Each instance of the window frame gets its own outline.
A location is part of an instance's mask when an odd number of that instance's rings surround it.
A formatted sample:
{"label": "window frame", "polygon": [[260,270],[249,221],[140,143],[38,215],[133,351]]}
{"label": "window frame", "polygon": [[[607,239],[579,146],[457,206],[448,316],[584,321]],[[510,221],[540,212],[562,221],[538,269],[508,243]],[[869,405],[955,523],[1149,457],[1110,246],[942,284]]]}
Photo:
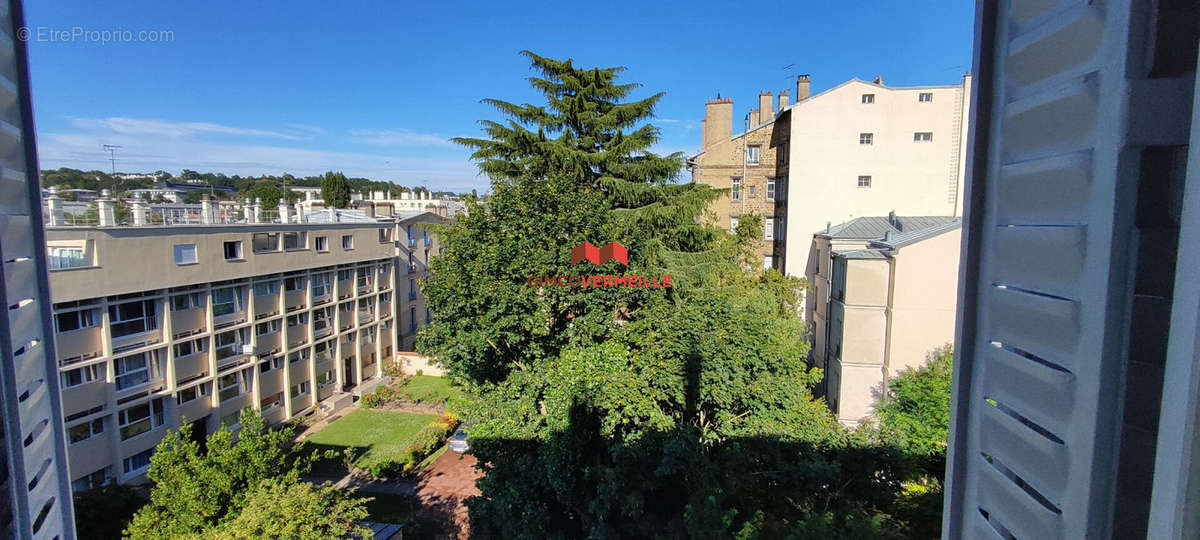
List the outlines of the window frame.
{"label": "window frame", "polygon": [[314,240],[314,247],[316,252],[321,253],[325,253],[329,252],[328,241],[328,236],[316,236]]}
{"label": "window frame", "polygon": [[865,189],[872,187],[873,181],[873,177],[870,175],[859,175],[857,181],[857,187]]}
{"label": "window frame", "polygon": [[914,132],[913,141],[916,142],[933,142],[933,131],[928,131],[926,132]]}
{"label": "window frame", "polygon": [[350,251],[354,250],[354,237],[353,233],[348,235],[342,235],[341,239],[342,247],[343,251]]}
{"label": "window frame", "polygon": [[[99,319],[99,308],[86,308],[78,310],[54,314],[55,334],[62,334],[97,327],[97,319]],[[66,330],[62,330],[61,317],[74,315],[76,327]],[[86,312],[87,316],[83,316]],[[87,319],[86,323],[84,319]]]}
{"label": "window frame", "polygon": [[[223,242],[223,250],[224,260],[229,261],[244,261],[243,240],[228,240]],[[230,248],[231,246],[235,248],[236,253],[232,256],[230,254]]]}
{"label": "window frame", "polygon": [[[198,249],[196,243],[187,243],[183,244],[173,244],[173,259],[176,266],[185,266],[198,264]],[[190,260],[187,260],[186,254],[190,252]]]}
{"label": "window frame", "polygon": [[873,132],[860,132],[859,145],[873,145]]}
{"label": "window frame", "polygon": [[761,154],[762,144],[747,144],[745,151],[746,153],[745,158],[747,166],[758,166],[761,162]]}
{"label": "window frame", "polygon": [[861,104],[875,104],[875,93],[863,93],[861,96]]}
{"label": "window frame", "polygon": [[933,103],[933,92],[920,92],[918,95],[918,103]]}

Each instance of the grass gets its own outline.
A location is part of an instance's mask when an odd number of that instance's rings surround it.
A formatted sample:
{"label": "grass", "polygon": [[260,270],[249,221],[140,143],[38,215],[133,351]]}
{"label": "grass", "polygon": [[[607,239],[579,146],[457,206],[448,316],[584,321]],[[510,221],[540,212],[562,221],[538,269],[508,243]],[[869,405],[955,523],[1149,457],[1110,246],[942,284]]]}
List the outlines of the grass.
{"label": "grass", "polygon": [[358,409],[334,421],[321,431],[309,437],[308,441],[316,445],[338,449],[352,446],[360,450],[355,462],[356,467],[365,468],[376,463],[400,458],[405,448],[420,429],[437,417],[433,415]]}
{"label": "grass", "polygon": [[397,389],[400,396],[408,401],[419,402],[440,402],[447,403],[462,396],[462,390],[451,385],[449,378],[423,375],[415,375]]}
{"label": "grass", "polygon": [[377,493],[355,492],[355,498],[374,498],[365,505],[369,513],[368,521],[384,523],[403,524],[409,523],[412,518],[412,501],[411,497],[404,495]]}

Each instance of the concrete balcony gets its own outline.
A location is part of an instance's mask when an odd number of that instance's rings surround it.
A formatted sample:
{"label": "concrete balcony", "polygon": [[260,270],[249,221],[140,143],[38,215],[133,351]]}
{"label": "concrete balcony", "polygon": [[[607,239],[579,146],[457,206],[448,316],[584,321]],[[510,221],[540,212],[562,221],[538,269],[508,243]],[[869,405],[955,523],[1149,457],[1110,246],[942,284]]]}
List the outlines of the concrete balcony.
{"label": "concrete balcony", "polygon": [[359,295],[369,294],[374,290],[374,286],[373,282],[367,280],[367,283],[357,286],[357,291]]}
{"label": "concrete balcony", "polygon": [[172,311],[170,315],[172,324],[172,333],[173,339],[178,339],[204,332],[206,329],[206,309],[200,308],[178,311]]}
{"label": "concrete balcony", "polygon": [[289,312],[302,309],[306,306],[306,291],[303,289],[285,293],[284,301],[285,305],[285,312]]}
{"label": "concrete balcony", "polygon": [[61,390],[62,409],[65,415],[69,415],[105,404],[107,400],[106,381],[98,380]]}
{"label": "concrete balcony", "polygon": [[358,321],[360,325],[366,324],[374,320],[374,313],[370,311],[358,311],[357,313]]}
{"label": "concrete balcony", "polygon": [[65,366],[73,363],[98,357],[103,354],[103,333],[101,327],[93,327],[55,334],[55,343],[60,366]]}
{"label": "concrete balcony", "polygon": [[81,476],[105,467],[116,461],[111,443],[111,435],[107,427],[105,432],[80,442],[68,445],[68,454],[69,470]]}
{"label": "concrete balcony", "polygon": [[181,423],[185,421],[190,422],[201,419],[210,414],[212,409],[210,396],[203,396],[183,404],[176,407],[176,413],[181,419]]}
{"label": "concrete balcony", "polygon": [[277,292],[273,293],[254,297],[255,309],[255,318],[259,319],[276,315],[280,313],[280,293]]}
{"label": "concrete balcony", "polygon": [[[119,450],[122,457],[127,457],[155,447],[165,435],[168,427],[164,425],[153,428],[149,431],[137,435],[119,443]],[[117,461],[118,471],[120,468],[120,460]]]}
{"label": "concrete balcony", "polygon": [[312,406],[312,401],[313,395],[310,393],[299,396],[291,400],[291,405],[293,414],[304,410]]}
{"label": "concrete balcony", "polygon": [[335,393],[337,385],[332,382],[322,386],[318,387],[317,392],[317,400],[322,401],[326,399]]}
{"label": "concrete balcony", "polygon": [[338,317],[339,321],[339,326],[338,324],[339,332],[344,331],[349,329],[354,326],[354,320],[353,316],[346,312],[340,312]]}
{"label": "concrete balcony", "polygon": [[247,314],[245,310],[242,310],[214,317],[214,330],[231,326],[245,322],[247,319]]}
{"label": "concrete balcony", "polygon": [[[312,299],[312,303],[314,306],[321,305],[328,302],[332,300],[333,296],[330,292],[318,295],[314,294]],[[326,288],[328,292],[329,288]]]}
{"label": "concrete balcony", "polygon": [[218,413],[218,418],[223,418],[231,414],[238,412],[251,405],[252,395],[247,391],[236,397],[232,398],[220,403]]}
{"label": "concrete balcony", "polygon": [[271,407],[262,411],[262,416],[265,422],[269,425],[277,424],[286,420],[284,409],[281,402],[279,405]]}
{"label": "concrete balcony", "polygon": [[308,340],[307,325],[297,325],[286,329],[286,337],[289,348],[305,344]]}
{"label": "concrete balcony", "polygon": [[380,313],[381,318],[385,317],[387,313],[388,314],[392,313],[392,302],[386,302],[380,301],[378,308],[378,313]]}
{"label": "concrete balcony", "polygon": [[288,378],[289,380],[288,384],[290,386],[298,384],[310,378],[309,368],[308,363],[299,361],[292,364],[290,369]]}
{"label": "concrete balcony", "polygon": [[188,381],[208,374],[209,370],[209,353],[205,351],[181,357],[175,357],[175,368],[176,384],[182,384]]}
{"label": "concrete balcony", "polygon": [[337,283],[338,299],[340,300],[348,298],[352,296],[354,292],[354,281],[350,278],[345,280],[338,280]]}
{"label": "concrete balcony", "polygon": [[156,328],[149,331],[125,336],[112,338],[112,350],[114,355],[161,343],[163,337],[161,328]]}
{"label": "concrete balcony", "polygon": [[276,369],[268,372],[260,374],[259,380],[260,390],[260,395],[265,396],[269,396],[281,391],[286,390],[283,380],[283,369]]}
{"label": "concrete balcony", "polygon": [[314,339],[320,339],[327,336],[332,333],[332,322],[327,320],[324,327],[314,329]]}
{"label": "concrete balcony", "polygon": [[317,358],[315,368],[315,372],[319,374],[324,372],[329,371],[334,369],[334,364],[331,357],[326,356],[322,358]]}
{"label": "concrete balcony", "polygon": [[277,331],[259,335],[257,337],[256,351],[259,356],[268,356],[282,351],[282,337],[281,332]]}

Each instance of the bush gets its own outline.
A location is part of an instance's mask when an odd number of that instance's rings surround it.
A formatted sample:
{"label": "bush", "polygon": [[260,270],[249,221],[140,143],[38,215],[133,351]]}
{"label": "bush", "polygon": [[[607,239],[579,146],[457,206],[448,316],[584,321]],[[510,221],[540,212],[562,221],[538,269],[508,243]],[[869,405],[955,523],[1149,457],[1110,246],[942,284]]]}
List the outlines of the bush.
{"label": "bush", "polygon": [[397,396],[395,390],[387,386],[379,386],[374,392],[363,396],[363,406],[367,408],[373,408],[384,405],[394,400]]}
{"label": "bush", "polygon": [[400,458],[372,464],[367,471],[374,478],[387,478],[397,473],[406,474],[412,472],[420,462],[437,450],[446,440],[458,425],[458,418],[449,412],[432,421],[415,434],[411,443],[406,447],[404,452]]}

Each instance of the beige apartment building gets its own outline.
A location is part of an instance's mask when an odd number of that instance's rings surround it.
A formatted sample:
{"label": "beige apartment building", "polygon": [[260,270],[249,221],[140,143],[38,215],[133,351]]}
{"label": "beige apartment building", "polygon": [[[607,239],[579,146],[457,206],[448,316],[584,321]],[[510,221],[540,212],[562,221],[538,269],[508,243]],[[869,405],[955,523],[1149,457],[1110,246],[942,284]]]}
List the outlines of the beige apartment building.
{"label": "beige apartment building", "polygon": [[887,381],[903,369],[922,366],[933,350],[954,341],[961,219],[954,217],[900,217],[893,214],[882,217],[860,217],[814,235],[811,248],[820,264],[808,277],[812,286],[807,317],[812,321],[813,341],[812,353],[815,366],[824,370],[823,392],[832,411],[843,424],[854,425],[873,412],[873,405],[887,390]]}
{"label": "beige apartment building", "polygon": [[[779,106],[777,110],[774,95],[769,91],[762,91],[758,98],[758,108],[750,111],[744,119],[745,129],[736,135],[732,134],[733,100],[727,97],[712,98],[706,103],[702,134],[702,151],[687,160],[694,181],[728,191],[709,206],[707,217],[713,224],[734,231],[743,215],[760,215],[763,221],[762,244],[759,255],[765,268],[782,268],[777,264],[782,259],[777,239],[786,213],[785,194],[788,160],[789,115],[778,112],[787,109],[790,97],[787,91],[781,91],[778,96]],[[808,76],[802,76],[798,88],[798,100],[807,98]]]}
{"label": "beige apartment building", "polygon": [[790,163],[786,187],[788,211],[778,243],[784,244],[786,274],[805,277],[819,263],[810,250],[812,236],[830,224],[844,223],[857,217],[884,215],[891,211],[910,216],[961,216],[966,137],[969,114],[970,75],[964,75],[960,84],[944,86],[889,87],[877,78],[875,83],[852,79],[790,106]]}
{"label": "beige apartment building", "polygon": [[384,221],[354,213],[326,211],[299,222],[128,226],[46,227],[56,346],[71,477],[74,489],[84,489],[112,481],[135,482],[143,478],[153,449],[166,431],[190,422],[199,438],[225,424],[235,425],[243,409],[258,409],[269,422],[281,422],[321,407],[336,408],[379,383],[383,364],[393,360],[398,350],[411,349],[417,328],[430,318],[417,284],[439,247],[424,227],[442,219],[429,213],[408,213]]}

